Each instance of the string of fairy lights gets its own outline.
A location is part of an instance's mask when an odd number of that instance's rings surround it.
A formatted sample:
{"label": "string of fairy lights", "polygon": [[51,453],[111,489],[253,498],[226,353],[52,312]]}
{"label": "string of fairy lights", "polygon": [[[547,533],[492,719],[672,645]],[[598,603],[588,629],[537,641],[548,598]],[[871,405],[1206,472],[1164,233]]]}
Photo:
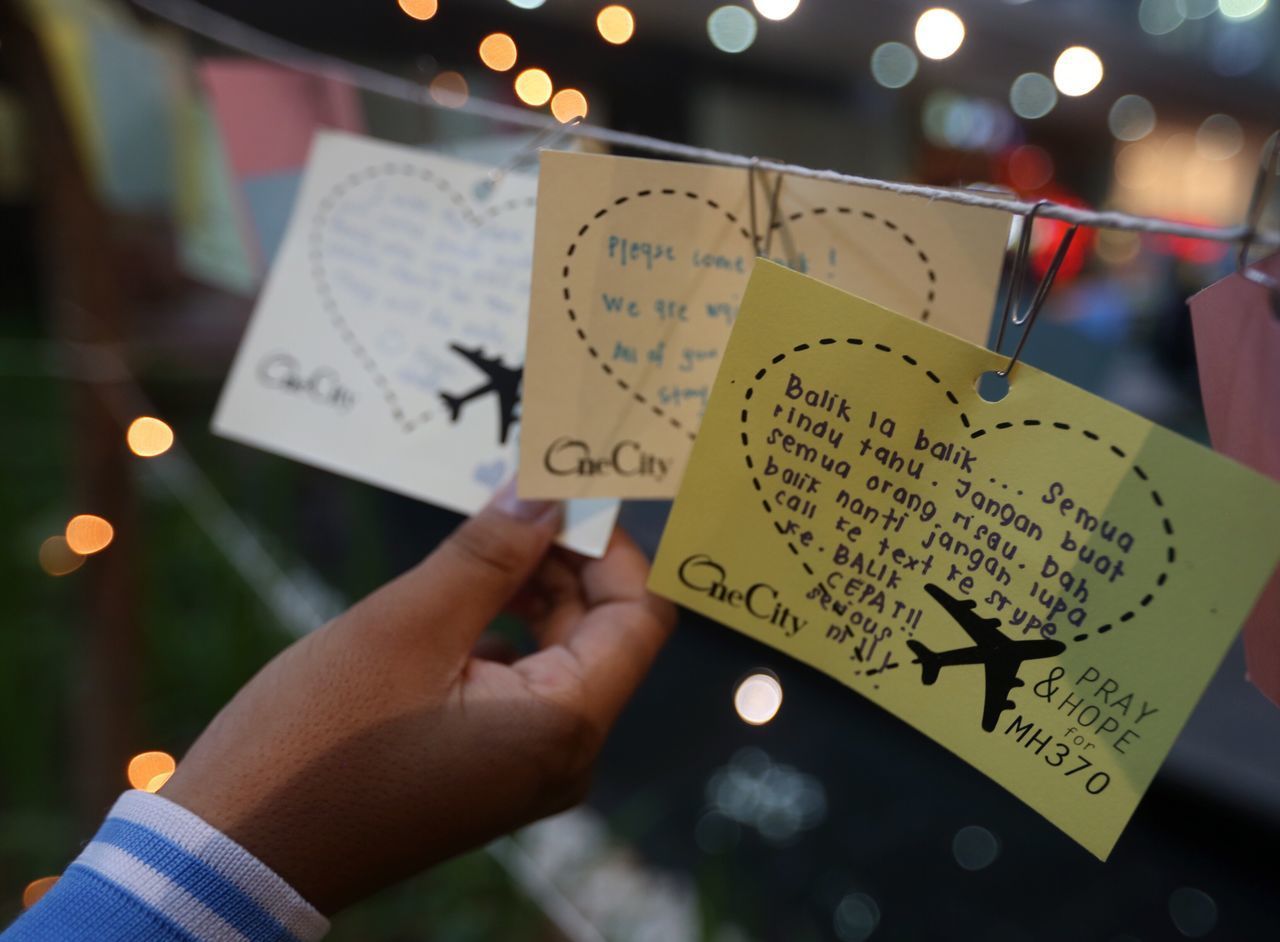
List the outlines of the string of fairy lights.
{"label": "string of fairy lights", "polygon": [[[45,538],[38,551],[38,564],[46,574],[56,577],[67,576],[81,568],[89,558],[107,549],[115,537],[114,527],[107,519],[95,514],[82,513],[71,516],[62,532]],[[161,419],[147,415],[139,415],[130,422],[125,431],[123,444],[136,458],[147,459],[161,456],[171,449],[175,441],[175,435],[170,425]],[[176,769],[176,759],[164,751],[148,750],[131,757],[125,767],[125,779],[132,788],[156,793]],[[34,905],[59,880],[57,875],[38,878],[29,882],[23,890],[21,901],[24,909]]]}
{"label": "string of fairy lights", "polygon": [[[1014,117],[1031,123],[1047,117],[1063,99],[1082,98],[1098,89],[1107,73],[1101,56],[1088,46],[1066,45],[1043,71],[1022,72],[1011,79],[1006,102],[973,98],[943,89],[928,94],[921,115],[925,136],[933,143],[950,148],[994,152],[1008,145],[1014,134]],[[1166,43],[1187,32],[1190,26],[1215,15],[1225,30],[1178,40],[1211,46],[1209,57],[1215,71],[1229,77],[1258,68],[1267,46],[1248,25],[1268,9],[1270,0],[1141,0],[1136,11],[1139,28],[1154,41]],[[939,62],[954,57],[964,46],[968,30],[960,14],[946,7],[932,7],[918,14],[909,42],[891,38],[875,47],[868,62],[872,79],[884,89],[899,90],[911,84],[921,72],[921,60]],[[504,31],[484,35],[477,47],[479,63],[495,73],[511,73],[514,96],[531,110],[546,107],[561,124],[585,119],[591,107],[586,94],[576,87],[559,87],[546,67],[523,63],[516,38]],[[714,9],[706,19],[707,40],[717,51],[734,56],[752,48],[765,25],[784,22],[802,9],[803,0],[751,0],[750,4],[724,4]],[[1149,148],[1128,146],[1151,135],[1157,124],[1153,104],[1142,95],[1127,92],[1116,97],[1107,113],[1107,127],[1121,148],[1116,159],[1116,178],[1125,186],[1131,163],[1151,163]],[[1218,112],[1203,119],[1195,132],[1195,157],[1220,162],[1239,154],[1245,144],[1245,132],[1235,117]],[[637,34],[637,16],[624,4],[608,4],[596,10],[595,29],[605,43],[624,46]],[[451,69],[437,73],[427,86],[431,99],[446,108],[463,108],[471,95],[464,73]],[[433,20],[452,0],[396,0],[402,12],[419,23]],[[507,0],[511,5],[528,12],[543,7],[546,0]],[[1011,174],[1041,181],[1040,160],[1031,173]],[[1008,5],[1027,5],[1033,0],[1004,0]]]}

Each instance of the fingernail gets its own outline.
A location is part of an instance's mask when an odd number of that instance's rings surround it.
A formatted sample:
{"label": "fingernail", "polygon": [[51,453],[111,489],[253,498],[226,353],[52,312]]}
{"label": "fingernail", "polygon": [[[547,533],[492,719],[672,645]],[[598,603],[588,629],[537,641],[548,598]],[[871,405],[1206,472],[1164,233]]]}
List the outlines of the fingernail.
{"label": "fingernail", "polygon": [[522,500],[517,495],[516,481],[513,477],[495,493],[491,505],[500,512],[522,521],[536,521],[559,514],[560,507],[559,502],[543,500]]}

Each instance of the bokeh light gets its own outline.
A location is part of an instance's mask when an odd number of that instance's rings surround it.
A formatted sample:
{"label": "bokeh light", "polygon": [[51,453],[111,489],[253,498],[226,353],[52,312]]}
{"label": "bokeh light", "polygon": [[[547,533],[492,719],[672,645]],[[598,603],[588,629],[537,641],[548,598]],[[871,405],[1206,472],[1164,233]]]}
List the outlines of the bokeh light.
{"label": "bokeh light", "polygon": [[1201,19],[1213,14],[1218,8],[1218,0],[1177,0],[1186,18],[1193,20]]}
{"label": "bokeh light", "polygon": [[134,756],[129,762],[126,771],[128,782],[133,788],[151,792],[157,791],[172,775],[176,769],[176,762],[172,756],[162,751],[147,751]]}
{"label": "bokeh light", "polygon": [[42,544],[38,552],[39,564],[44,572],[52,576],[62,576],[72,573],[82,566],[85,560],[84,556],[72,550],[65,537],[61,535],[48,537]]}
{"label": "bokeh light", "polygon": [[65,539],[71,550],[81,555],[90,555],[101,551],[111,543],[114,536],[114,529],[108,521],[96,515],[83,514],[73,517],[68,523],[65,530]]}
{"label": "bokeh light", "polygon": [[173,429],[166,423],[158,418],[147,416],[140,416],[132,421],[126,432],[126,440],[131,452],[140,457],[153,457],[166,453],[174,443]]}
{"label": "bokeh light", "polygon": [[429,86],[429,92],[432,99],[442,106],[450,108],[459,108],[466,104],[469,94],[468,85],[464,76],[456,71],[446,71],[440,73],[433,78]]}
{"label": "bokeh light", "polygon": [[602,8],[597,15],[596,21],[597,29],[602,38],[611,44],[620,45],[630,40],[634,34],[635,24],[634,17],[631,11],[625,6],[614,4]]}
{"label": "bokeh light", "polygon": [[1008,171],[1010,182],[1018,191],[1034,191],[1048,184],[1053,178],[1055,167],[1051,155],[1041,146],[1030,144],[1024,144],[1014,149],[1009,158]]}
{"label": "bokeh light", "polygon": [[588,103],[585,95],[579,90],[572,88],[565,88],[556,92],[551,100],[550,108],[553,116],[562,123],[567,123],[577,118],[585,119],[588,113]]}
{"label": "bokeh light", "polygon": [[495,71],[504,72],[512,68],[517,61],[518,53],[516,44],[510,36],[504,33],[496,32],[484,37],[479,45],[479,56],[484,65]]}
{"label": "bokeh light", "polygon": [[1102,61],[1091,49],[1083,46],[1072,46],[1064,50],[1055,62],[1054,73],[1054,83],[1062,94],[1072,97],[1082,96],[1095,89],[1102,80],[1104,72]]}
{"label": "bokeh light", "polygon": [[1218,7],[1224,17],[1235,20],[1243,20],[1250,19],[1262,12],[1268,6],[1268,0],[1218,0]]}
{"label": "bokeh light", "polygon": [[541,7],[545,2],[545,0],[508,0],[512,5],[525,10],[532,10]]}
{"label": "bokeh light", "polygon": [[1169,912],[1171,920],[1181,935],[1191,938],[1199,938],[1207,935],[1216,928],[1218,919],[1217,905],[1213,898],[1203,891],[1192,887],[1181,887],[1169,895]]}
{"label": "bokeh light", "polygon": [[517,95],[521,101],[530,106],[540,106],[546,104],[552,96],[553,84],[547,72],[538,68],[531,68],[523,71],[516,77],[514,87]]}
{"label": "bokeh light", "polygon": [[1120,230],[1100,229],[1095,240],[1095,252],[1099,259],[1108,265],[1115,266],[1125,265],[1137,258],[1141,248],[1141,239],[1138,233]]}
{"label": "bokeh light", "polygon": [[930,59],[939,60],[948,58],[959,49],[965,37],[965,27],[960,17],[951,10],[939,7],[930,9],[921,14],[916,23],[914,36],[917,47],[922,55]]}
{"label": "bokeh light", "polygon": [[999,841],[991,831],[978,825],[969,825],[958,830],[953,838],[952,847],[953,856],[959,866],[966,870],[975,871],[984,869],[992,864],[997,859],[1000,849]]}
{"label": "bokeh light", "polygon": [[[724,825],[731,822],[753,828],[769,843],[779,847],[791,844],[804,832],[819,826],[828,814],[825,788],[817,778],[786,764],[774,762],[768,754],[755,746],[739,749],[727,765],[716,770],[707,781],[705,792],[710,814],[725,820],[700,822],[699,829],[720,831],[720,835],[704,834],[724,849],[736,841],[732,833],[726,835]],[[722,825],[711,829],[705,825]]]}
{"label": "bokeh light", "polygon": [[435,16],[438,11],[438,0],[398,0],[399,7],[402,11],[415,20],[424,21],[428,20]]}
{"label": "bokeh light", "polygon": [[1196,152],[1202,157],[1212,160],[1223,160],[1231,158],[1240,152],[1244,143],[1244,134],[1240,124],[1231,116],[1219,113],[1210,116],[1204,120],[1197,130],[1195,138]]}
{"label": "bokeh light", "polygon": [[733,701],[735,710],[740,718],[747,724],[757,726],[767,724],[778,714],[782,701],[782,688],[780,682],[773,675],[765,673],[754,673],[743,679],[735,690]]}
{"label": "bokeh light", "polygon": [[1114,161],[1114,175],[1120,185],[1133,189],[1141,189],[1152,185],[1155,181],[1155,174],[1159,172],[1159,151],[1148,142],[1130,143],[1119,150]]}
{"label": "bokeh light", "polygon": [[756,19],[749,11],[740,6],[727,5],[717,9],[710,14],[707,21],[708,35],[712,44],[720,51],[733,54],[744,52],[753,44],[757,36],[758,26]]}
{"label": "bokeh light", "polygon": [[1270,46],[1263,31],[1247,29],[1226,29],[1218,31],[1210,42],[1210,61],[1215,72],[1220,75],[1230,77],[1244,76],[1258,69],[1264,62],[1270,50]]}
{"label": "bokeh light", "polygon": [[938,90],[929,94],[923,102],[921,116],[923,129],[928,140],[941,147],[992,153],[1002,150],[1016,134],[1016,124],[1010,112],[999,103],[985,98],[974,98],[947,90]]}
{"label": "bokeh light", "polygon": [[1187,15],[1183,6],[1183,0],[1141,0],[1138,13],[1139,25],[1149,35],[1163,35],[1174,31],[1186,21]]}
{"label": "bokeh light", "polygon": [[39,901],[53,886],[58,880],[59,876],[48,876],[31,881],[24,889],[22,895],[22,905],[24,909],[29,908]]}
{"label": "bokeh light", "polygon": [[842,898],[836,908],[833,917],[833,929],[840,942],[864,942],[872,936],[880,921],[881,915],[879,907],[874,898],[864,893],[849,893]]}
{"label": "bokeh light", "polygon": [[872,75],[876,82],[885,87],[895,89],[903,87],[910,83],[918,72],[918,60],[911,48],[901,42],[886,42],[877,47],[872,54],[870,64]]}
{"label": "bokeh light", "polygon": [[781,21],[791,16],[799,6],[800,0],[753,0],[753,4],[760,15],[765,18],[774,21]]}
{"label": "bokeh light", "polygon": [[1057,92],[1052,81],[1046,76],[1040,73],[1031,72],[1019,75],[1011,85],[1009,98],[1011,107],[1015,114],[1025,119],[1038,119],[1050,113],[1057,103]]}
{"label": "bokeh light", "polygon": [[1152,104],[1144,97],[1134,94],[1126,94],[1117,99],[1110,110],[1108,118],[1109,129],[1115,138],[1124,141],[1135,141],[1144,138],[1154,130],[1156,123],[1156,116]]}

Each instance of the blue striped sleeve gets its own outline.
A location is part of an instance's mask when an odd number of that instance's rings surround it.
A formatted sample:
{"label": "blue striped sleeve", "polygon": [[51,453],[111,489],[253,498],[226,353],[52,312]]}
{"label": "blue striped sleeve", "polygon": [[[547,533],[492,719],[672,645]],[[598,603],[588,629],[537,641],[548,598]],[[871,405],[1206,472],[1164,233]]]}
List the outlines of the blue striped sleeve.
{"label": "blue striped sleeve", "polygon": [[0,936],[0,942],[238,942],[316,942],[328,931],[328,921],[272,870],[239,845],[190,812],[160,796],[132,790],[119,799],[95,837],[50,891]]}

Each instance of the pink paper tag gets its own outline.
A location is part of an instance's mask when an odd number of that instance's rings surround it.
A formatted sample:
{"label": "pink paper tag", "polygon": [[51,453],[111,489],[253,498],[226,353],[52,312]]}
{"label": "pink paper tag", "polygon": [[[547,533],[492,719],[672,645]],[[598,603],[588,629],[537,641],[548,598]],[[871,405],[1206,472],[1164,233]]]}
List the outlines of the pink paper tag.
{"label": "pink paper tag", "polygon": [[[1268,289],[1235,272],[1190,298],[1203,402],[1214,449],[1272,478],[1280,479],[1280,318],[1273,313]],[[1280,707],[1280,571],[1276,572],[1259,598],[1244,629],[1248,679]],[[1253,267],[1280,281],[1280,254],[1268,257]]]}
{"label": "pink paper tag", "polygon": [[301,169],[305,163],[315,131],[324,127],[363,134],[363,120],[357,91],[339,81],[303,74],[279,66],[242,59],[207,59],[200,66],[200,75],[209,94],[234,174],[240,178]]}

